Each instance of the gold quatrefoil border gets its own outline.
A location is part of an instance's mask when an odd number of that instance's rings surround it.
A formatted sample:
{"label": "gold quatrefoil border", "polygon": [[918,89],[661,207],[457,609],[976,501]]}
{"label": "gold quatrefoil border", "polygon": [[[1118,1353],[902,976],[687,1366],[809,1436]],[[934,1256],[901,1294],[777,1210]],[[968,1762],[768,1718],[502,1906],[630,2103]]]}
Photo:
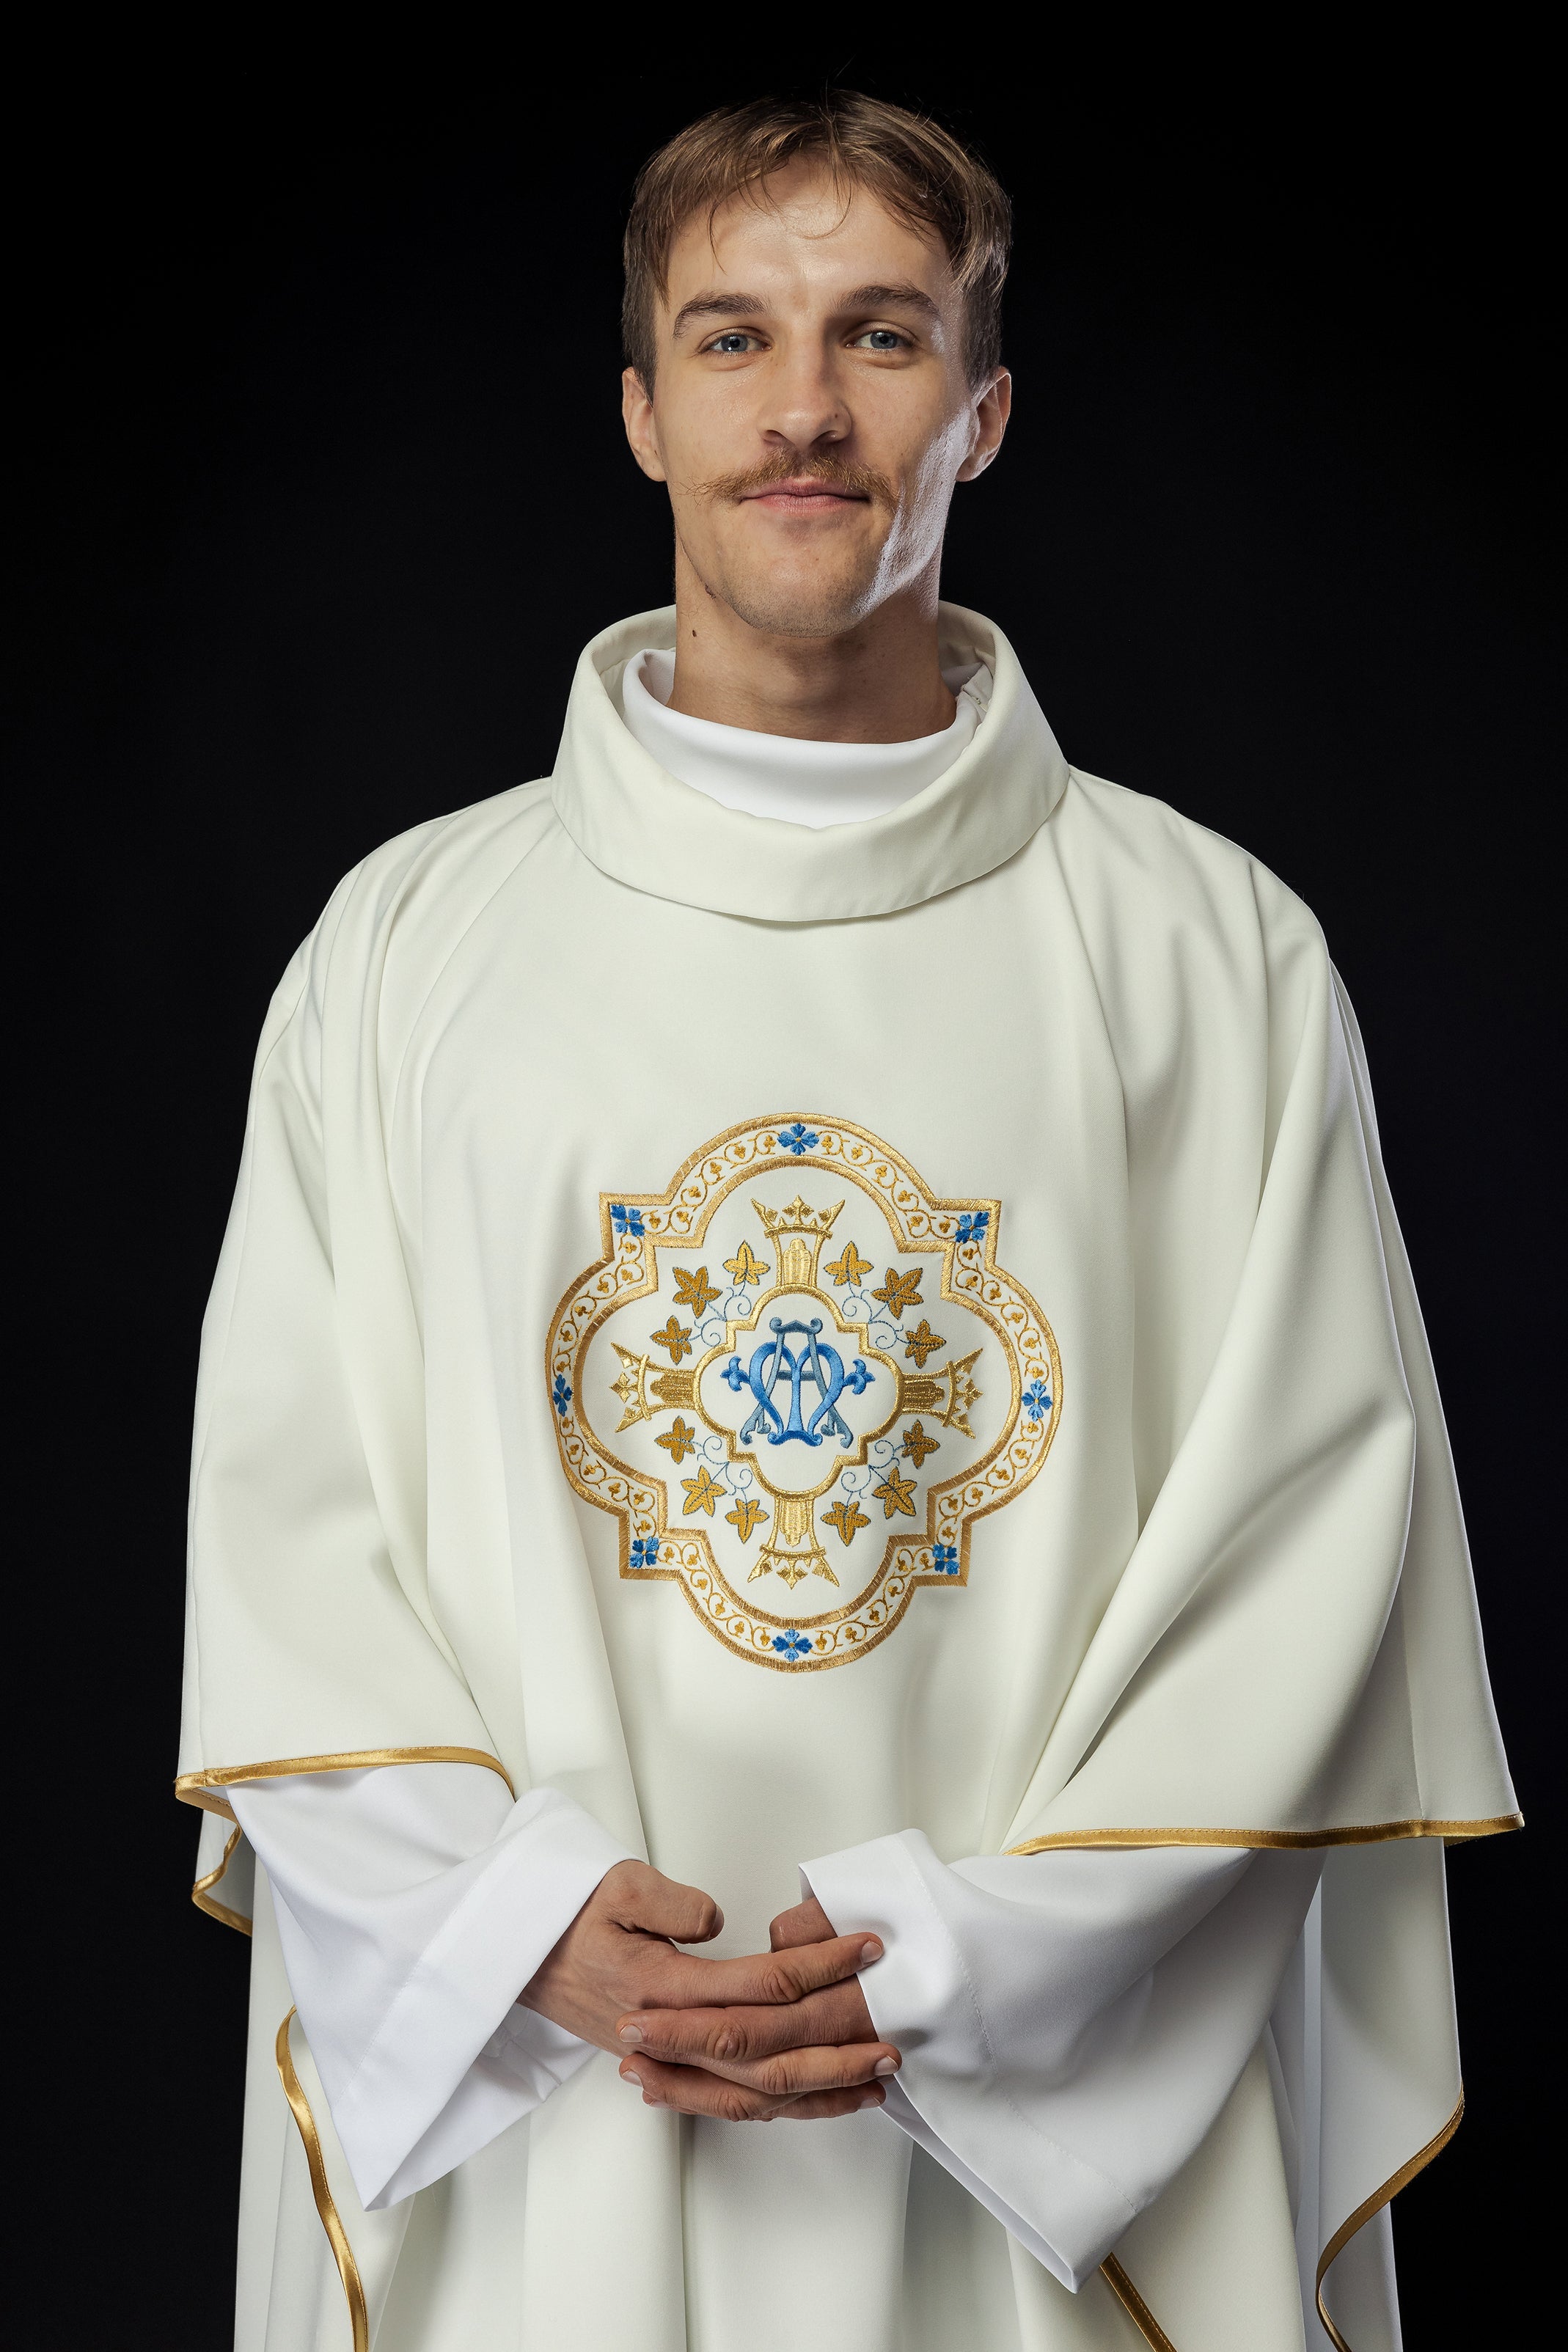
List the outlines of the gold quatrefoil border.
{"label": "gold quatrefoil border", "polygon": [[[878,1136],[845,1118],[805,1114],[740,1122],[695,1151],[663,1193],[604,1192],[599,1196],[603,1255],[569,1286],[551,1321],[544,1370],[563,1466],[578,1496],[619,1519],[620,1576],[676,1581],[705,1628],[735,1654],[757,1664],[795,1675],[851,1662],[868,1654],[896,1628],[918,1588],[963,1589],[968,1581],[971,1527],[1022,1492],[1040,1470],[1061,1419],[1062,1371],[1055,1335],[1032,1297],[994,1259],[1003,1205],[994,1199],[937,1199],[905,1159]],[[586,1353],[595,1332],[626,1302],[658,1289],[658,1246],[697,1249],[718,1206],[739,1182],[783,1170],[807,1177],[815,1167],[853,1182],[877,1204],[905,1253],[940,1255],[942,1296],[978,1315],[997,1337],[1012,1388],[1003,1431],[984,1455],[960,1476],[928,1488],[926,1536],[889,1537],[880,1569],[852,1604],[810,1615],[782,1617],[744,1601],[728,1582],[702,1530],[668,1529],[665,1487],[620,1459],[590,1425],[582,1403]],[[1040,1381],[1048,1384],[1049,1409],[1030,1420],[1022,1401]],[[632,1565],[632,1542],[652,1538],[658,1545],[656,1566]],[[956,1574],[932,1567],[933,1546],[957,1549]],[[787,1633],[805,1639],[806,1654],[781,1654],[776,1643]],[[612,1210],[635,1213],[642,1233],[616,1229]],[[807,1150],[791,1150],[780,1138],[805,1132],[816,1139]]]}

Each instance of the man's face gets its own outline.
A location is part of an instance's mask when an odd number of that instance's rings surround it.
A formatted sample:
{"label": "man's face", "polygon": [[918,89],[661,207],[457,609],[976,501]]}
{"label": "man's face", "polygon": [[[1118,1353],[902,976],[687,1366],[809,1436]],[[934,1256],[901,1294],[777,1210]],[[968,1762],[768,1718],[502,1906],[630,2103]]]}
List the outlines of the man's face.
{"label": "man's face", "polygon": [[900,221],[868,190],[837,191],[818,166],[802,163],[773,175],[762,203],[741,197],[683,227],[671,251],[668,296],[658,315],[658,357],[652,399],[628,369],[623,400],[628,437],[646,473],[668,483],[679,547],[704,586],[755,628],[799,637],[841,635],[923,575],[934,580],[952,487],[989,464],[1006,425],[1008,378],[972,387],[964,365],[964,304],[942,247]]}

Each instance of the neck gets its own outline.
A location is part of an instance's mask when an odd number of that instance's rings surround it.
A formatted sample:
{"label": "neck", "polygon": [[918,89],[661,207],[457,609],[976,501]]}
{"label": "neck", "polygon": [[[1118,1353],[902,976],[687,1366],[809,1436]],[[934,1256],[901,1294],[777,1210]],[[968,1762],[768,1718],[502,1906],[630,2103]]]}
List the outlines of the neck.
{"label": "neck", "polygon": [[797,739],[850,743],[890,743],[910,740],[947,729],[954,715],[954,698],[941,677],[937,627],[937,562],[920,578],[842,634],[804,636],[755,628],[704,585],[678,541],[676,568],[677,648],[670,710],[750,731]]}

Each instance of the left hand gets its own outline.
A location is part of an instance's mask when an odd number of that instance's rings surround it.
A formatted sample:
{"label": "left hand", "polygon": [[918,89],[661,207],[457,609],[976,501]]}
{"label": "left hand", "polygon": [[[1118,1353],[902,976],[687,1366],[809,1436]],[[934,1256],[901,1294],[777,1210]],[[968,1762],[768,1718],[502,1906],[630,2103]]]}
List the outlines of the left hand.
{"label": "left hand", "polygon": [[[646,2103],[729,2120],[821,2119],[883,2104],[881,2081],[898,2071],[900,2053],[879,2041],[859,1982],[852,1977],[822,1990],[766,2005],[707,2009],[662,2009],[633,2012],[620,2020],[617,2035],[637,2047],[621,2066],[622,2078],[640,2084]],[[814,1898],[773,1921],[769,1944],[774,1953],[834,1939],[836,1930]],[[868,1937],[868,1963],[882,1955],[879,1941]]]}

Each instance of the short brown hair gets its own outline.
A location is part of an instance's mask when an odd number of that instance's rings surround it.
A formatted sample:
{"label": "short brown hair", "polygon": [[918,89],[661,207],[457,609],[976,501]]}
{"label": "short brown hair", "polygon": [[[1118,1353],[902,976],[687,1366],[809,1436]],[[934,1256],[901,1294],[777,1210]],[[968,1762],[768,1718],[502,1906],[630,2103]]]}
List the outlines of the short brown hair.
{"label": "short brown hair", "polygon": [[1006,195],[987,166],[930,118],[846,89],[811,100],[761,100],[713,111],[686,128],[647,160],[637,177],[624,240],[623,337],[627,362],[651,389],[657,355],[656,299],[667,294],[669,257],[677,234],[695,212],[706,210],[710,220],[728,198],[760,187],[768,176],[799,157],[821,157],[840,186],[864,185],[913,229],[940,237],[966,302],[966,362],[972,383],[983,381],[999,365],[1001,299],[1010,247],[1011,210]]}

